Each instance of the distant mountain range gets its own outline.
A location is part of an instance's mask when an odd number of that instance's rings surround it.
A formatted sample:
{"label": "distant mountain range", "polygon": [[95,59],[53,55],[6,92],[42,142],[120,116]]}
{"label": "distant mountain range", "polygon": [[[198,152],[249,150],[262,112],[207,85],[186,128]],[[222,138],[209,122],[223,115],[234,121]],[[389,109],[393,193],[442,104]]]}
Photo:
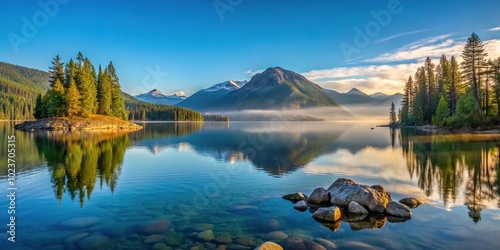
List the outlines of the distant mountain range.
{"label": "distant mountain range", "polygon": [[151,92],[141,94],[134,96],[138,100],[153,104],[174,105],[175,105],[185,100],[186,96],[182,93],[180,94],[176,93],[171,95],[167,95],[156,89],[154,89],[150,91]]}
{"label": "distant mountain range", "polygon": [[178,106],[184,107],[197,110],[201,110],[206,109],[207,105],[211,104],[220,99],[229,93],[241,88],[248,82],[246,81],[235,81],[232,80],[216,84],[208,88],[200,90],[178,104]]}

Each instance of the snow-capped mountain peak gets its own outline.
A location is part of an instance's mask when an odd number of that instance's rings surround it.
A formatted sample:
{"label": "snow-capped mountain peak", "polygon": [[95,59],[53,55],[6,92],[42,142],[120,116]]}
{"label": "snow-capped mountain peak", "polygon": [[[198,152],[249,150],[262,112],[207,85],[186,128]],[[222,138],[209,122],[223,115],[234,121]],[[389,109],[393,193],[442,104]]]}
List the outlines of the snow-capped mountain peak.
{"label": "snow-capped mountain peak", "polygon": [[170,95],[165,94],[159,90],[158,89],[154,89],[150,91],[149,92],[140,94],[135,96],[136,99],[149,103],[158,104],[174,105],[186,99],[185,93],[182,91],[180,91]]}
{"label": "snow-capped mountain peak", "polygon": [[231,81],[227,81],[217,84],[216,84],[208,88],[204,89],[206,92],[225,91],[230,91],[238,89],[245,85],[248,82],[246,81],[239,81],[229,80]]}

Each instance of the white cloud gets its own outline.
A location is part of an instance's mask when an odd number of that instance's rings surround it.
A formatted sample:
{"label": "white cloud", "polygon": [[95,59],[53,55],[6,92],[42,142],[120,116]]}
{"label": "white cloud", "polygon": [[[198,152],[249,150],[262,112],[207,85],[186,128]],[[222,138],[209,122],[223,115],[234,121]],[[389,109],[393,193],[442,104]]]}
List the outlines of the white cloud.
{"label": "white cloud", "polygon": [[382,38],[376,41],[376,42],[381,43],[397,38],[403,36],[419,33],[431,30],[432,29],[426,29],[422,30],[419,30],[404,32],[393,35],[388,37]]}
{"label": "white cloud", "polygon": [[186,95],[184,91],[180,91],[173,93],[176,94],[178,96],[185,96]]}
{"label": "white cloud", "polygon": [[488,30],[490,31],[500,31],[500,27],[495,27],[490,29]]}
{"label": "white cloud", "polygon": [[245,73],[251,76],[253,76],[257,74],[261,73],[265,70],[247,70]]}

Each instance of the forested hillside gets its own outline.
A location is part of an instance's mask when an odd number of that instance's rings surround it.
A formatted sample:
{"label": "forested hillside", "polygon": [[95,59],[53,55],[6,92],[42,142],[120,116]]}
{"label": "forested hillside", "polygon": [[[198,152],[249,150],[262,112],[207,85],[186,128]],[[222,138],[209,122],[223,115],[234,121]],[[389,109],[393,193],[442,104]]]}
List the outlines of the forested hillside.
{"label": "forested hillside", "polygon": [[6,63],[0,61],[0,119],[32,119],[34,110],[35,102],[37,95],[44,93],[50,88],[49,83],[49,74],[46,72]]}

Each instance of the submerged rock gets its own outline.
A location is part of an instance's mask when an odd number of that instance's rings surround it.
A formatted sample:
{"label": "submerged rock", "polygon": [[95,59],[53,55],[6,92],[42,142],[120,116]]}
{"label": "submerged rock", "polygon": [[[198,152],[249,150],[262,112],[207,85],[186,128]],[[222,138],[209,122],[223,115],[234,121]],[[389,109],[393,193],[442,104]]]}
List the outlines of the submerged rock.
{"label": "submerged rock", "polygon": [[78,218],[75,218],[67,220],[61,223],[62,226],[72,228],[84,228],[93,226],[97,224],[101,221],[101,219],[97,217],[82,217]]}
{"label": "submerged rock", "polygon": [[91,250],[100,249],[107,245],[109,241],[109,238],[105,236],[99,235],[92,235],[90,236],[85,238],[79,242],[78,246],[83,250]]}
{"label": "submerged rock", "polygon": [[83,233],[81,233],[73,235],[69,237],[64,240],[65,243],[75,243],[88,236],[89,236],[89,233],[85,232]]}
{"label": "submerged rock", "polygon": [[266,234],[265,238],[271,240],[283,240],[288,238],[288,235],[282,231],[274,231],[267,234]]}
{"label": "submerged rock", "polygon": [[254,249],[257,250],[283,250],[283,248],[279,245],[275,243],[271,242],[266,242]]}
{"label": "submerged rock", "polygon": [[207,230],[202,232],[201,232],[197,234],[197,238],[201,239],[205,241],[211,241],[215,238],[214,235],[213,231],[211,230]]}
{"label": "submerged rock", "polygon": [[328,221],[333,222],[340,220],[341,216],[341,212],[339,208],[335,206],[331,206],[333,207],[324,207],[320,208],[315,212],[312,214],[313,218],[324,221]]}
{"label": "submerged rock", "polygon": [[144,243],[148,244],[155,243],[162,241],[166,238],[165,237],[161,235],[155,234],[156,235],[151,235],[145,238]]}
{"label": "submerged rock", "polygon": [[409,207],[410,208],[415,208],[422,204],[422,202],[416,198],[404,198],[399,201],[399,202]]}
{"label": "submerged rock", "polygon": [[139,225],[140,232],[146,235],[157,234],[162,234],[168,231],[169,230],[171,226],[171,222],[167,219],[158,219],[160,220],[155,220],[143,223]]}
{"label": "submerged rock", "polygon": [[352,200],[358,203],[363,206],[368,207],[369,210],[381,213],[385,212],[386,207],[391,199],[389,194],[383,190],[382,186],[373,186],[361,185],[349,179],[339,178],[326,190],[330,193],[331,200],[331,204],[336,205],[347,207]]}
{"label": "submerged rock", "polygon": [[354,201],[351,201],[348,207],[349,213],[358,214],[368,214],[368,211],[362,206],[358,203]]}
{"label": "submerged rock", "polygon": [[398,202],[394,201],[391,201],[387,206],[386,213],[393,216],[407,218],[411,218],[412,214],[411,209],[407,206]]}
{"label": "submerged rock", "polygon": [[298,202],[294,205],[294,209],[296,209],[300,211],[304,211],[308,209],[308,205],[307,205],[306,201],[302,200]]}
{"label": "submerged rock", "polygon": [[322,246],[326,249],[329,250],[333,250],[337,249],[337,248],[336,244],[328,240],[320,238],[315,238],[314,241]]}
{"label": "submerged rock", "polygon": [[289,200],[295,203],[301,200],[307,200],[308,198],[307,196],[300,192],[296,193],[295,193],[284,195],[282,198],[286,200]]}
{"label": "submerged rock", "polygon": [[321,187],[315,189],[307,200],[308,203],[319,204],[329,204],[330,200],[330,195],[328,191]]}
{"label": "submerged rock", "polygon": [[310,240],[295,238],[297,237],[293,237],[286,240],[283,244],[283,248],[286,250],[326,250],[326,248],[321,245],[320,244]]}
{"label": "submerged rock", "polygon": [[236,243],[240,245],[251,247],[255,247],[256,245],[253,239],[254,238],[246,237],[239,237],[236,239]]}

